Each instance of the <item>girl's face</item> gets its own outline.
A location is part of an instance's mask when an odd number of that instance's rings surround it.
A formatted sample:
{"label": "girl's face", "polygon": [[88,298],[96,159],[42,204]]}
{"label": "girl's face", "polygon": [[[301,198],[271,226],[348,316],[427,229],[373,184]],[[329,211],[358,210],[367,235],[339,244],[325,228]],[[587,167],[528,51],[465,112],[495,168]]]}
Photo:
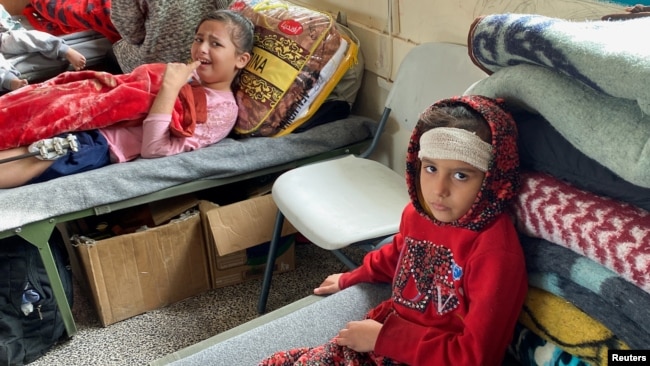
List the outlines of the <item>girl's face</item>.
{"label": "girl's face", "polygon": [[193,60],[200,60],[201,64],[196,71],[200,78],[203,85],[210,88],[218,90],[230,90],[231,84],[238,71],[245,67],[250,57],[249,53],[237,54],[237,50],[230,36],[228,25],[220,21],[212,20],[208,20],[203,22],[199,27],[195,36],[191,49],[191,53]]}
{"label": "girl's face", "polygon": [[423,158],[421,162],[420,175],[420,188],[423,199],[431,214],[439,221],[446,223],[452,222],[463,216],[472,206],[482,185],[485,174],[473,166],[462,161],[452,160]]}

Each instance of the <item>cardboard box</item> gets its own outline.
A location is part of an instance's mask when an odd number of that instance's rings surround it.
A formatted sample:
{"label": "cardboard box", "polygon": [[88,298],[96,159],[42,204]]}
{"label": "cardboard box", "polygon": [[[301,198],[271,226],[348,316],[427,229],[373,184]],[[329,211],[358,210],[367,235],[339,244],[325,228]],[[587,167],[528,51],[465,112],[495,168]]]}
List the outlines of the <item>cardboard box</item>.
{"label": "cardboard box", "polygon": [[[277,213],[277,208],[270,195],[263,195],[224,206],[220,206],[208,201],[200,201],[199,206],[203,222],[204,238],[206,244],[211,277],[212,288],[216,288],[239,283],[247,279],[261,277],[264,271],[268,249],[268,242],[270,242]],[[285,243],[297,230],[286,220],[282,232],[283,241],[275,263],[275,273],[293,270],[295,265],[294,245]]]}
{"label": "cardboard box", "polygon": [[222,270],[239,266],[246,264],[247,260],[247,254],[245,250],[242,250],[223,256],[216,255],[215,260],[215,268],[218,270]]}
{"label": "cardboard box", "polygon": [[[218,255],[223,256],[270,241],[272,234],[277,213],[277,207],[273,201],[271,195],[265,195],[223,206],[219,206],[209,202],[201,201],[200,209],[207,232],[206,242],[210,243]],[[286,219],[281,236],[286,236],[297,231]]]}
{"label": "cardboard box", "polygon": [[76,249],[102,325],[106,326],[125,319],[165,306],[201,293],[210,289],[210,276],[200,216],[198,212],[184,219],[140,232],[118,236],[85,244],[77,244]]}
{"label": "cardboard box", "polygon": [[[265,270],[269,243],[267,243],[256,247],[264,250],[264,255],[252,257],[249,255],[246,264],[225,269],[212,268],[212,288],[218,288],[238,284],[251,279],[262,278]],[[283,238],[283,244],[278,252],[274,267],[274,274],[290,271],[295,269],[295,247],[292,235]]]}
{"label": "cardboard box", "polygon": [[197,206],[199,202],[197,196],[191,193],[167,199],[151,202],[146,205],[152,221],[155,226],[165,223],[178,216],[184,212]]}
{"label": "cardboard box", "polygon": [[136,232],[144,227],[156,227],[166,223],[173,218],[198,205],[199,199],[193,194],[188,194],[162,200],[113,211],[108,207],[99,210],[99,214],[75,220],[67,224],[70,233],[86,236],[98,240],[120,235]]}
{"label": "cardboard box", "polygon": [[[156,309],[163,307],[214,288],[237,284],[249,279],[263,277],[264,270],[277,209],[269,194],[222,206],[203,200],[199,201],[199,213],[192,216],[144,231],[115,236],[86,243],[73,243],[81,272],[94,301],[101,324],[105,326]],[[292,234],[296,231],[287,221],[283,231],[283,237],[275,264],[274,272],[279,273],[295,269],[295,255]],[[147,206],[142,217],[157,222],[163,221],[173,213],[185,208],[194,202],[192,196],[175,202],[163,202]],[[134,221],[135,217],[126,217],[126,221]]]}

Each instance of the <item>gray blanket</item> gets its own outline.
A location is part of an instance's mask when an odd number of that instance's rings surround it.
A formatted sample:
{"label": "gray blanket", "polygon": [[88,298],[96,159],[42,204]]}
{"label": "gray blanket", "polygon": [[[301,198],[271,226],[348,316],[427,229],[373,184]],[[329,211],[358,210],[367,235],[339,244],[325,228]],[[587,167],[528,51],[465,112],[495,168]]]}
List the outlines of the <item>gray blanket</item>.
{"label": "gray blanket", "polygon": [[367,311],[390,297],[390,286],[386,284],[375,284],[361,283],[324,298],[314,303],[286,315],[210,346],[206,347],[200,351],[171,363],[175,366],[185,365],[190,366],[205,365],[220,366],[246,366],[255,365],[264,358],[278,351],[301,347],[315,346],[326,343],[342,329],[348,321],[363,319]]}
{"label": "gray blanket", "polygon": [[195,151],[157,159],[139,159],[131,162],[111,165],[95,170],[58,178],[47,182],[8,189],[0,189],[0,232],[38,221],[151,193],[192,181],[209,178],[224,178],[239,175],[309,157],[371,138],[376,127],[374,121],[365,117],[351,116],[349,118],[322,125],[301,133],[296,133],[276,138],[254,138],[239,140],[227,138],[214,145]]}
{"label": "gray blanket", "polygon": [[584,154],[608,168],[626,181],[641,187],[650,188],[650,157],[648,141],[650,141],[650,115],[644,114],[635,101],[614,97],[596,91],[576,81],[565,75],[543,67],[522,64],[502,69],[475,84],[465,93],[504,98],[512,107],[519,106],[536,112],[544,117],[563,137]]}

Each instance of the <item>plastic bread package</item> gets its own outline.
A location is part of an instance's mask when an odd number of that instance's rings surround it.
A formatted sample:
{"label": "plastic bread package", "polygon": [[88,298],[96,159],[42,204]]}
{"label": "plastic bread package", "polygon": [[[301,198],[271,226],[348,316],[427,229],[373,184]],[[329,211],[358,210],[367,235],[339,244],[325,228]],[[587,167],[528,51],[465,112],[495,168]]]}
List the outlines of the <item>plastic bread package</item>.
{"label": "plastic bread package", "polygon": [[241,136],[280,136],[290,133],[310,118],[327,97],[346,72],[356,61],[358,46],[349,36],[338,31],[334,18],[328,14],[296,5],[282,0],[237,0],[231,4],[230,8],[241,13],[255,24],[255,40],[252,58],[240,75],[240,81],[235,92],[236,98],[239,105],[239,115],[234,131]]}

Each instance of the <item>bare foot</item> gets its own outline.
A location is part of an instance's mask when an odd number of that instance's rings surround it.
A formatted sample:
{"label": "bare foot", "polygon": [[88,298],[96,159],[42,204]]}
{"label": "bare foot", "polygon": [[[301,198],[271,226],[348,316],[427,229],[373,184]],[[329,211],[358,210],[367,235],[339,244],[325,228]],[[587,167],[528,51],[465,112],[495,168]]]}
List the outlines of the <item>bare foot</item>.
{"label": "bare foot", "polygon": [[72,48],[69,48],[65,56],[68,61],[70,62],[74,69],[78,71],[86,67],[86,60],[85,56]]}
{"label": "bare foot", "polygon": [[28,85],[28,81],[24,79],[12,79],[10,82],[10,90],[15,90],[25,86]]}

